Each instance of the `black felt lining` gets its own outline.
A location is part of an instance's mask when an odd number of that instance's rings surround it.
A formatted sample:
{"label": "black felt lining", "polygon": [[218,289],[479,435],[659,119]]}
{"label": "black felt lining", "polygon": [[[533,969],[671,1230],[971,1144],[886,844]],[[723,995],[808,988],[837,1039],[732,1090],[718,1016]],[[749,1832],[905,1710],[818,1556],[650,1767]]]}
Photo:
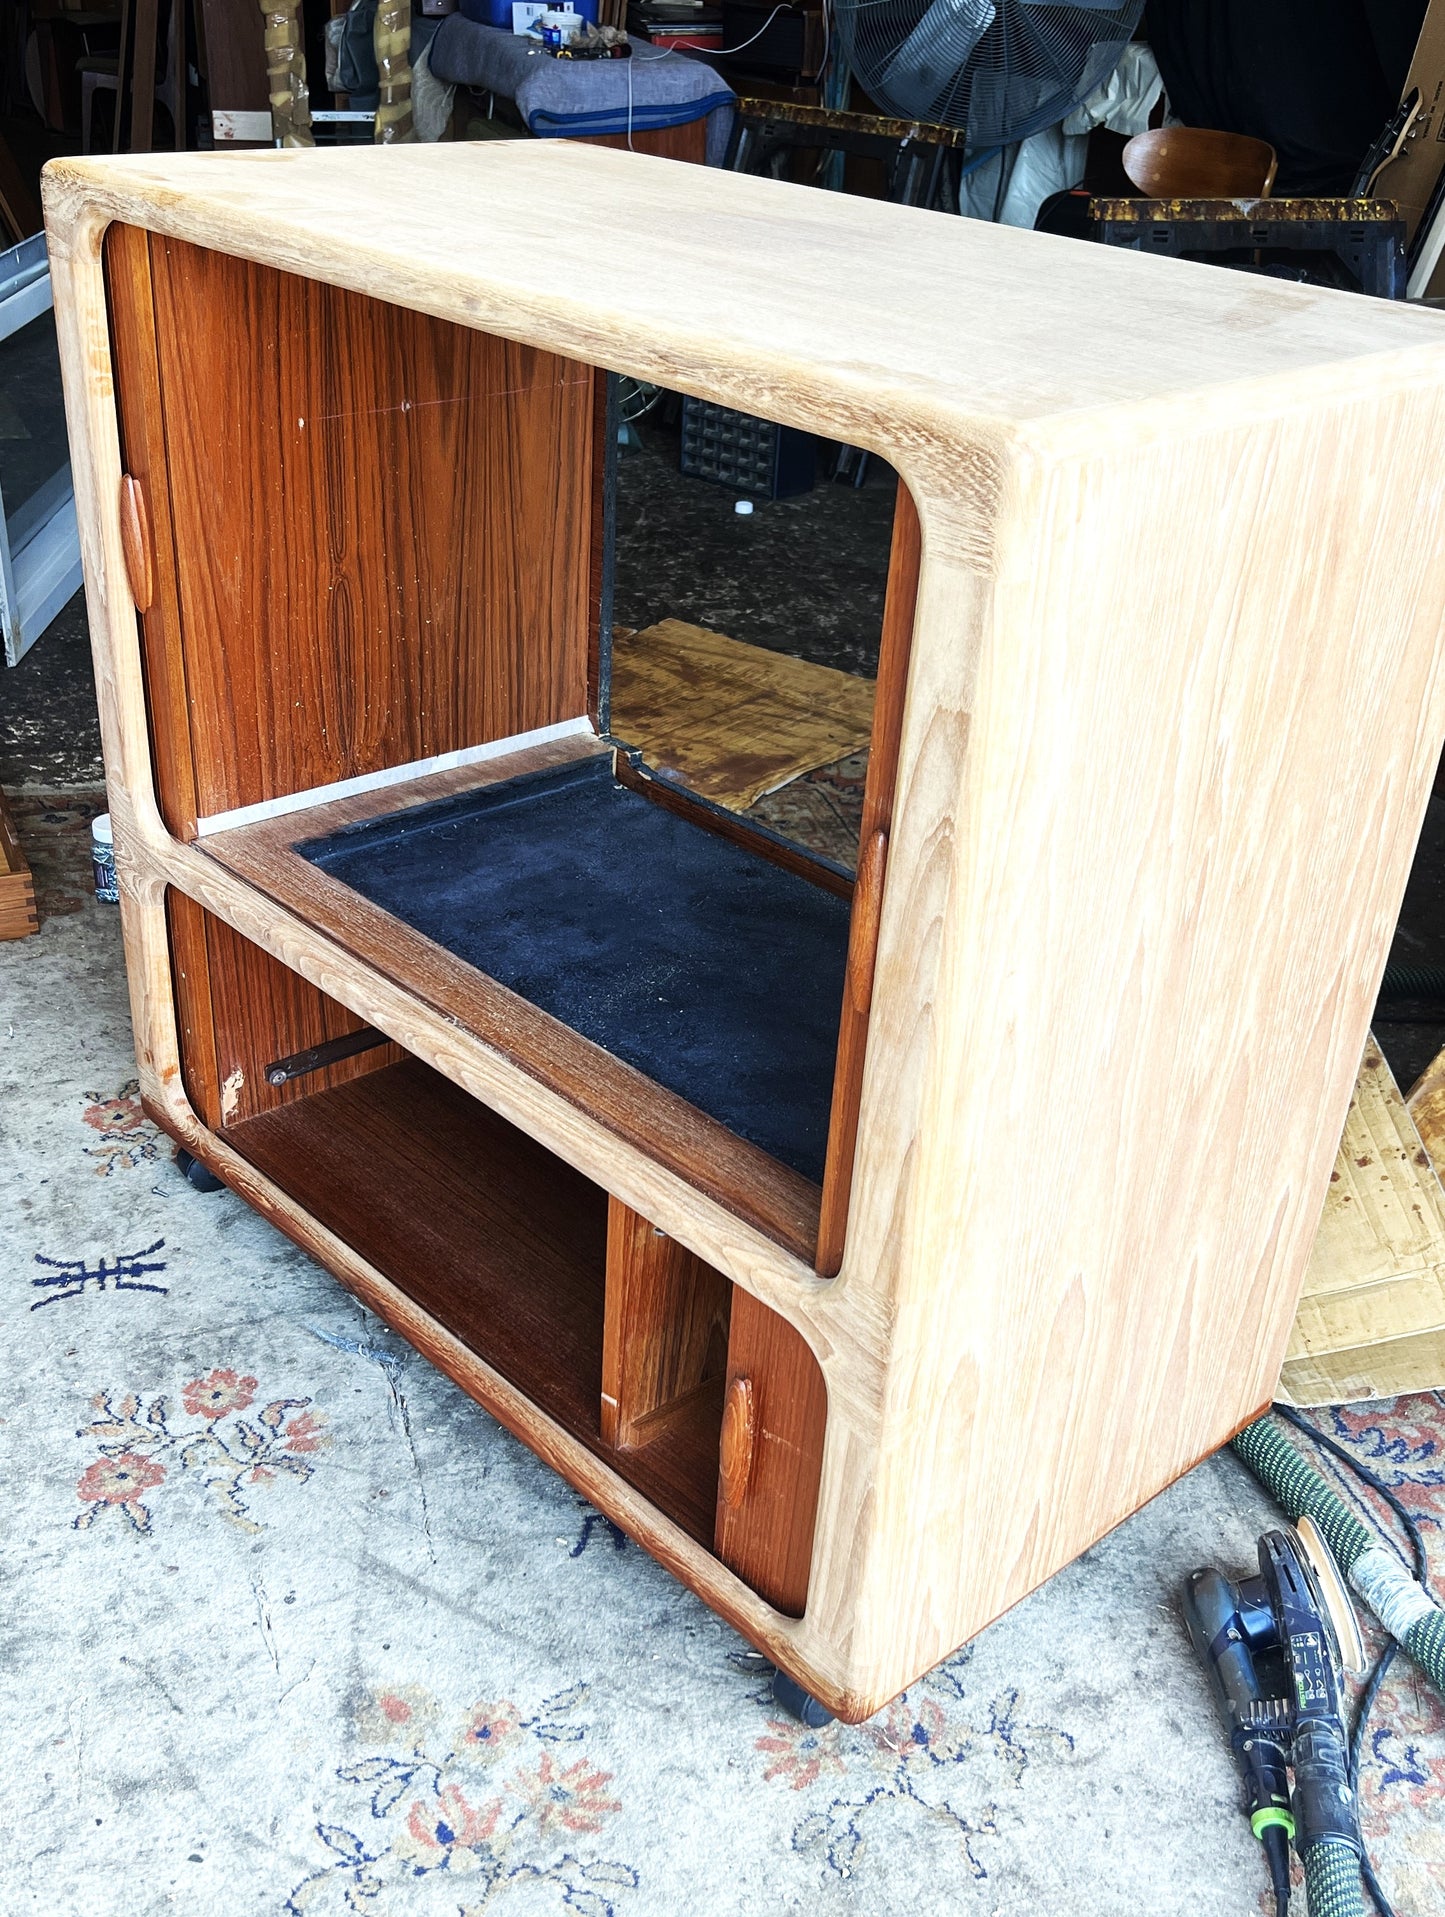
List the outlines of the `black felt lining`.
{"label": "black felt lining", "polygon": [[822,1182],[850,916],[847,902],[617,784],[608,758],[599,756],[362,823],[295,847],[308,860],[794,1169]]}

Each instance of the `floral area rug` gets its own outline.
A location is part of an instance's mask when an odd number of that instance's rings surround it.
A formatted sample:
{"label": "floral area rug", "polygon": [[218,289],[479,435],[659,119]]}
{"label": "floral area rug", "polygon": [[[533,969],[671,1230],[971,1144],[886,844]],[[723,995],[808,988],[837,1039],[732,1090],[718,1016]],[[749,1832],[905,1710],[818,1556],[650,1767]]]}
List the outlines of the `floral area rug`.
{"label": "floral area rug", "polygon": [[[1224,1917],[1266,1908],[1260,1857],[1238,1808],[1234,1773],[1176,1609],[1181,1579],[1204,1562],[1245,1573],[1272,1508],[1231,1456],[1209,1460],[864,1727],[804,1730],[770,1703],[766,1668],[735,1634],[237,1199],[193,1192],[137,1106],[117,915],[85,896],[83,802],[68,794],[20,824],[55,905],[37,937],[0,948],[0,1336],[6,1356],[0,1423],[0,1707],[8,1743],[0,1773],[0,1910],[8,1917],[170,1917],[611,1917],[842,1912],[888,1917],[947,1912]],[[1445,1709],[1404,1663],[1390,1680],[1369,1748],[1365,1801],[1371,1840],[1399,1917],[1427,1917],[1445,1906]],[[1397,1485],[1437,1539],[1445,1502],[1445,1404],[1423,1399],[1332,1414],[1331,1429]]]}
{"label": "floral area rug", "polygon": [[745,815],[770,829],[851,870],[856,864],[869,752],[865,750],[799,777],[754,802]]}

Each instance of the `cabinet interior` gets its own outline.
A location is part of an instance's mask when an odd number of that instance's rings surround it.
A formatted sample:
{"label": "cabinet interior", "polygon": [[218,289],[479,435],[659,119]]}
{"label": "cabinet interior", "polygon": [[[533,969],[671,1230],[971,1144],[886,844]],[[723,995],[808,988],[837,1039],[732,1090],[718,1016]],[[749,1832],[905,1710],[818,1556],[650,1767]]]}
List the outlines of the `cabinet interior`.
{"label": "cabinet interior", "polygon": [[[661,776],[608,733],[615,436],[608,374],[543,350],[139,229],[112,227],[104,248],[124,470],[145,511],[149,589],[140,630],[158,804],[169,829],[387,980],[400,985],[827,1276],[841,1263],[919,543],[911,501],[899,490],[857,877]],[[802,1611],[827,1402],[817,1362],[790,1326],[428,1066],[174,889],[167,902],[185,1084],[204,1122],[525,1396],[784,1610]],[[760,1435],[745,1497],[719,1495],[725,1394],[745,1376]],[[318,1046],[319,1060],[292,1072],[275,1069]],[[452,1369],[485,1402],[485,1383]]]}
{"label": "cabinet interior", "polygon": [[[274,1086],[266,1070],[361,1028],[353,1014],[176,890],[167,898],[188,1094],[202,1117],[240,1154],[490,1367],[695,1539],[732,1565],[782,1610],[800,1614],[805,1601],[826,1409],[826,1393],[816,1361],[796,1331],[712,1268],[438,1072],[387,1042]],[[740,1509],[719,1498],[719,1454],[725,1390],[736,1375],[748,1376],[759,1395],[758,1463]],[[429,1355],[485,1404],[488,1394],[475,1366],[441,1348]]]}

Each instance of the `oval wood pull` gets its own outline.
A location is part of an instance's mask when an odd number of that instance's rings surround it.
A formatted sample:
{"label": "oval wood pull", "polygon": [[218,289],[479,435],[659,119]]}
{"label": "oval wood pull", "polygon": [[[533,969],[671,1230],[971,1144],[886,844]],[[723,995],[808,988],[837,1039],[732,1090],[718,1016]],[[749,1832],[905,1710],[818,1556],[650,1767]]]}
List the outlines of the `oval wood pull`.
{"label": "oval wood pull", "polygon": [[720,1490],[723,1504],[734,1510],[743,1503],[747,1493],[753,1463],[755,1418],[755,1396],[751,1380],[739,1374],[730,1381],[724,1403],[720,1444]]}
{"label": "oval wood pull", "polygon": [[858,1015],[866,1015],[870,1009],[879,934],[884,873],[888,848],[888,833],[880,827],[872,836],[861,854],[854,892],[852,930],[847,967],[850,1000]]}
{"label": "oval wood pull", "polygon": [[120,487],[120,532],[129,585],[137,610],[142,614],[149,610],[154,598],[154,573],[151,531],[145,497],[139,481],[129,474],[123,474]]}

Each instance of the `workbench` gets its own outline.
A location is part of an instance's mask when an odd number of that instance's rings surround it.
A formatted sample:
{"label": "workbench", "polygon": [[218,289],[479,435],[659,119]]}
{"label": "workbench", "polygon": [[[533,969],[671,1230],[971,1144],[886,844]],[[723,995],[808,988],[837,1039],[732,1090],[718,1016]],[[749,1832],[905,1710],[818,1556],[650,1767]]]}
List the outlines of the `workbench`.
{"label": "workbench", "polygon": [[[1445,336],[1437,314],[611,150],[545,141],[57,161],[45,192],[141,1087],[148,1112],[830,1710],[861,1720],[1213,1450],[1266,1405],[1275,1386],[1445,726],[1440,542]],[[603,368],[876,452],[901,474],[857,872],[816,862],[618,753],[607,729],[607,385]]]}

